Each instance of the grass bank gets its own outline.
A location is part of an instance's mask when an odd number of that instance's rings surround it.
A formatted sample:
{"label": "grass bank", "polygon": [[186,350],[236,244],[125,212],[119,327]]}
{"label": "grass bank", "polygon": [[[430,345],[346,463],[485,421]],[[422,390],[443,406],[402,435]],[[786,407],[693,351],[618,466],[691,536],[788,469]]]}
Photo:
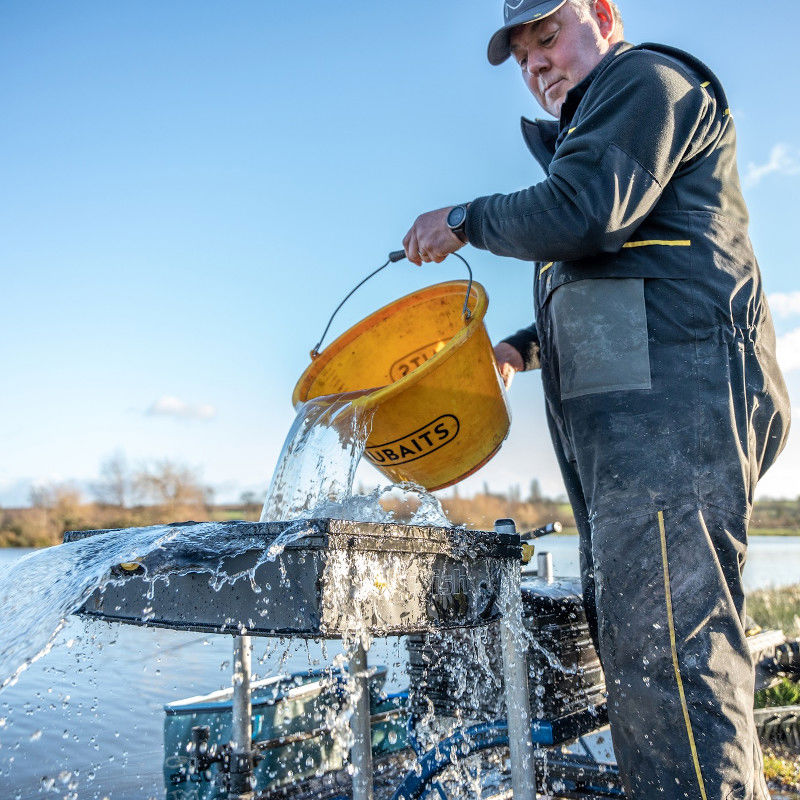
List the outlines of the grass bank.
{"label": "grass bank", "polygon": [[789,638],[800,638],[800,584],[793,586],[775,589],[757,590],[747,595],[747,612],[763,629],[779,628],[783,630]]}
{"label": "grass bank", "polygon": [[[800,585],[783,588],[753,591],[747,597],[747,612],[763,629],[781,628],[789,638],[800,637]],[[764,747],[764,772],[771,786],[780,791],[800,792],[800,749],[786,746]],[[756,708],[800,705],[800,685],[786,679],[775,687],[757,693],[755,700]]]}

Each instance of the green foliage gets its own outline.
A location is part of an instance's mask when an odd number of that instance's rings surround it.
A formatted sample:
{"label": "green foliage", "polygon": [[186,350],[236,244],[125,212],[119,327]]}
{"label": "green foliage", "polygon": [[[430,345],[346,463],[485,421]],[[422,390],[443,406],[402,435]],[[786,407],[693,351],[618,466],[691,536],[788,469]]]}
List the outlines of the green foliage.
{"label": "green foliage", "polygon": [[795,791],[800,789],[800,760],[796,753],[790,752],[784,748],[764,748],[764,773],[767,780],[778,784],[784,789]]}
{"label": "green foliage", "polygon": [[800,531],[800,499],[790,500],[782,500],[762,499],[755,504],[751,520],[751,528],[758,529],[778,529]]}
{"label": "green foliage", "polygon": [[795,683],[787,679],[783,679],[780,684],[768,689],[762,690],[756,693],[755,698],[755,708],[778,707],[796,705],[800,705],[800,684]]}

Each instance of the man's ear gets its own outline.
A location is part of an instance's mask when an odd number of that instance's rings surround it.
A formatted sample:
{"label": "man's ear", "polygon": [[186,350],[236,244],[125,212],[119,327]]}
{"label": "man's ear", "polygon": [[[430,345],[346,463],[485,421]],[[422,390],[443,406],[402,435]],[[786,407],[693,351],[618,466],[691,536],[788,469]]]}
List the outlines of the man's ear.
{"label": "man's ear", "polygon": [[595,0],[594,8],[594,12],[601,35],[606,41],[611,41],[616,29],[616,22],[608,0]]}

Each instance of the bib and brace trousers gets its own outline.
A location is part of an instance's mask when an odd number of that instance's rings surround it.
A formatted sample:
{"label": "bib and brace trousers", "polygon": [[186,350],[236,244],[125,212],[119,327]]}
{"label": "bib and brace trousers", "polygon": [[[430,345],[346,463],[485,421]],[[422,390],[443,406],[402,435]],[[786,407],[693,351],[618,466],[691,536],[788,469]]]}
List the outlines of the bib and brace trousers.
{"label": "bib and brace trousers", "polygon": [[791,406],[776,359],[773,326],[747,230],[748,216],[739,185],[733,122],[723,88],[710,70],[689,54],[661,45],[620,43],[567,96],[558,122],[523,120],[523,133],[530,150],[547,172],[547,179],[520,192],[478,198],[469,207],[466,232],[470,243],[494,253],[535,262],[535,324],[506,339],[521,352],[528,368],[541,366],[549,429],[579,530],[584,601],[606,675],[613,742],[627,794],[631,800],[768,799],[753,719],[754,672],[744,633],[745,606],[742,576],[755,485],[786,443]]}

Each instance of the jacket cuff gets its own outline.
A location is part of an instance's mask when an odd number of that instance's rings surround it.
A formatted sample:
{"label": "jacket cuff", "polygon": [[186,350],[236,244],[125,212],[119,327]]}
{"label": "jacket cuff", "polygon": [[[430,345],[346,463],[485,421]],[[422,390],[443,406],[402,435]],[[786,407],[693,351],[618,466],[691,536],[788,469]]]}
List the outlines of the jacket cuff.
{"label": "jacket cuff", "polygon": [[540,350],[540,345],[538,337],[531,329],[523,329],[514,334],[502,340],[502,341],[509,344],[517,350],[523,358],[524,370],[541,369]]}
{"label": "jacket cuff", "polygon": [[484,207],[489,198],[487,195],[476,199],[471,202],[467,210],[467,214],[465,226],[465,231],[468,243],[473,246],[484,250],[488,249],[484,239],[482,222]]}

